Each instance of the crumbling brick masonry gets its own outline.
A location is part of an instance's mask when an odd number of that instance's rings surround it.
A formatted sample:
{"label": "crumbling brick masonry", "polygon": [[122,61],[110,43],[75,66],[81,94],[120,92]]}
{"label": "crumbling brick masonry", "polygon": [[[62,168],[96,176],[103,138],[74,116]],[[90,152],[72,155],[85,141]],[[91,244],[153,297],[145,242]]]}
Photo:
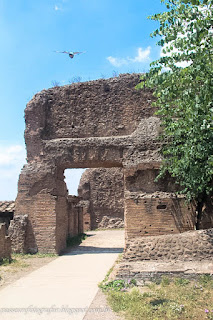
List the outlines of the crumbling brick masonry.
{"label": "crumbling brick masonry", "polygon": [[186,206],[183,198],[179,198],[173,193],[176,187],[169,177],[162,182],[156,183],[154,179],[161,162],[159,151],[159,141],[160,119],[154,115],[155,110],[151,105],[154,98],[150,89],[136,90],[140,75],[136,74],[128,74],[107,80],[103,79],[84,83],[79,83],[49,89],[36,94],[28,104],[25,111],[25,119],[26,123],[25,138],[27,150],[27,163],[22,170],[19,179],[15,215],[28,215],[28,219],[26,239],[26,250],[31,251],[55,252],[59,253],[65,248],[68,231],[68,210],[67,189],[64,180],[64,170],[68,168],[123,168],[124,180],[124,193],[126,248],[129,248],[134,239],[150,235],[154,236],[179,233],[194,229],[195,221],[195,214],[192,208]]}

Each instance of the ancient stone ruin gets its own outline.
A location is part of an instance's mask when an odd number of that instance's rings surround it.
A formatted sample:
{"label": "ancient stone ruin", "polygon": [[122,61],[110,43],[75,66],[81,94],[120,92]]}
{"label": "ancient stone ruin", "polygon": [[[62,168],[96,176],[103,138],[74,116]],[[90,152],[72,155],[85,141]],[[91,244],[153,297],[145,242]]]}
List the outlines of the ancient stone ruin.
{"label": "ancient stone ruin", "polygon": [[[125,250],[127,259],[129,250],[136,254],[141,241],[149,241],[147,237],[162,237],[175,234],[181,237],[181,233],[195,229],[196,215],[194,208],[186,204],[184,198],[175,194],[176,187],[174,183],[169,177],[156,183],[155,180],[161,161],[159,154],[159,141],[160,119],[156,117],[152,106],[153,96],[150,89],[136,90],[135,86],[139,81],[139,74],[128,74],[107,80],[103,79],[84,83],[80,83],[48,89],[36,94],[28,104],[25,113],[26,128],[25,137],[27,152],[27,163],[22,170],[19,179],[15,216],[28,215],[27,228],[24,247],[27,252],[55,252],[60,253],[66,246],[66,239],[72,228],[73,222],[72,208],[77,206],[78,199],[68,200],[67,188],[64,179],[64,170],[70,168],[121,168],[124,176],[124,182]],[[80,229],[82,228],[82,214],[86,214],[90,204],[87,199],[82,210],[76,211],[75,215]]]}
{"label": "ancient stone ruin", "polygon": [[84,213],[84,230],[96,229],[97,228],[120,228],[124,227],[124,185],[123,168],[100,168],[98,169],[87,169],[83,174],[80,181],[78,189],[78,194],[81,199],[82,206],[85,208]]}

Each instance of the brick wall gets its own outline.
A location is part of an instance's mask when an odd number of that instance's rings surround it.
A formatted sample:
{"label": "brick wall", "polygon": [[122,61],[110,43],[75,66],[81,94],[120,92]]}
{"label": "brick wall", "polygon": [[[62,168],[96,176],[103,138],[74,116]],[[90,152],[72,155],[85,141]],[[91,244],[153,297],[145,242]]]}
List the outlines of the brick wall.
{"label": "brick wall", "polygon": [[195,212],[195,208],[187,203],[183,196],[177,196],[175,192],[178,190],[178,186],[174,182],[171,177],[168,176],[163,179],[156,181],[156,178],[158,174],[158,170],[150,165],[149,167],[145,168],[140,165],[130,168],[125,168],[125,220],[126,236],[127,242],[136,237],[141,236],[141,237],[154,236],[179,233],[195,229],[196,217]]}
{"label": "brick wall", "polygon": [[161,194],[160,198],[155,198],[151,196],[146,195],[141,198],[136,197],[135,199],[126,199],[126,213],[125,217],[126,235],[128,239],[136,237],[139,235],[144,237],[148,236],[169,234],[173,234],[195,229],[195,216],[192,207],[187,204],[184,198],[180,197],[172,197],[171,195]]}

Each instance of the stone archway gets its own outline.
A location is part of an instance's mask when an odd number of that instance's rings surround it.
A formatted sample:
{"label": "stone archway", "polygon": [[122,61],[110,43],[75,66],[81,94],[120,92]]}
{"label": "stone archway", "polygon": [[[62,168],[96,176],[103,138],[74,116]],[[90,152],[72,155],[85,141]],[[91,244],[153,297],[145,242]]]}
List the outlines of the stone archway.
{"label": "stone archway", "polygon": [[[131,237],[156,233],[161,234],[171,232],[179,232],[193,228],[191,213],[184,220],[180,209],[177,214],[179,220],[171,216],[172,201],[167,199],[169,180],[162,186],[155,184],[154,189],[149,187],[149,194],[158,190],[162,192],[161,196],[167,203],[167,209],[161,214],[162,208],[158,210],[159,217],[157,227],[151,222],[145,233],[143,222],[148,219],[153,220],[148,210],[144,221],[139,212],[143,214],[146,207],[144,196],[144,186],[138,179],[148,170],[154,170],[159,167],[160,161],[158,151],[159,145],[157,140],[159,128],[159,120],[154,114],[154,110],[151,104],[153,97],[151,91],[147,89],[137,91],[135,87],[139,80],[139,74],[127,74],[115,78],[75,84],[45,90],[35,95],[33,99],[29,102],[25,111],[25,118],[26,124],[25,137],[27,152],[27,162],[20,175],[18,186],[18,195],[16,201],[16,215],[28,214],[28,226],[26,242],[26,251],[61,252],[66,245],[67,227],[67,191],[63,173],[66,168],[73,168],[124,167],[125,188],[124,193],[126,225],[126,244]],[[172,224],[167,228],[163,224],[168,215]],[[152,198],[153,207],[159,206],[157,197],[154,203]]]}

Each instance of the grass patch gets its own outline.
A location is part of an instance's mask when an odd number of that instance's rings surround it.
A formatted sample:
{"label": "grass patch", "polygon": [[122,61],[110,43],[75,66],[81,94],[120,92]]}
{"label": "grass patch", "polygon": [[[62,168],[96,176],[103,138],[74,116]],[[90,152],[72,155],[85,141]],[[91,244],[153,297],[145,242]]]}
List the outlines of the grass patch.
{"label": "grass patch", "polygon": [[0,266],[4,266],[9,265],[12,261],[12,259],[7,258],[4,258],[0,259]]}
{"label": "grass patch", "polygon": [[37,253],[30,256],[33,257],[33,256],[36,257],[40,258],[51,257],[58,257],[58,255],[54,253],[38,253],[40,252]]}
{"label": "grass patch", "polygon": [[82,233],[73,237],[68,236],[67,241],[66,240],[67,247],[69,247],[81,244],[83,240],[85,240],[87,237],[88,236],[84,233]]}
{"label": "grass patch", "polygon": [[136,280],[134,279],[130,279],[126,281],[127,280],[122,279],[114,280],[108,281],[108,280],[104,282],[104,281],[99,284],[99,287],[104,291],[119,291],[123,292],[128,290],[133,287],[136,286]]}
{"label": "grass patch", "polygon": [[[113,285],[108,284],[107,293],[108,302],[114,311],[119,313],[124,316],[126,320],[190,320],[200,320],[209,319],[213,320],[213,277],[206,275],[202,275],[198,281],[191,281],[186,279],[178,278],[171,279],[167,278],[163,278],[159,283],[154,283],[138,288],[137,287],[131,288],[125,291],[121,289],[119,290],[115,290]],[[119,286],[121,287],[120,281]]]}
{"label": "grass patch", "polygon": [[0,267],[4,268],[5,270],[5,267],[14,268],[12,267],[19,268],[24,268],[28,266],[28,265],[21,256],[16,254],[12,254],[12,255],[11,259],[2,259],[0,263]]}
{"label": "grass patch", "polygon": [[40,252],[33,254],[29,253],[25,254],[21,253],[13,253],[12,256],[12,260],[15,259],[31,259],[36,257],[40,258],[49,257],[56,257],[59,255],[52,253],[38,253]]}

